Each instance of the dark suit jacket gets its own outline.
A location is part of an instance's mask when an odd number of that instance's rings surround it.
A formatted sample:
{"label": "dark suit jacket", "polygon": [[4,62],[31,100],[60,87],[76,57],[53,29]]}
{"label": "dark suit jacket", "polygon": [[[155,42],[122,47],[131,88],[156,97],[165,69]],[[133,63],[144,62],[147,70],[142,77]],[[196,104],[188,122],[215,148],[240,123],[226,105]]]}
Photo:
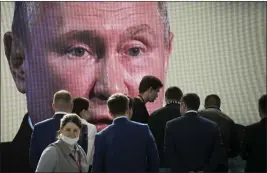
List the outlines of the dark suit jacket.
{"label": "dark suit jacket", "polygon": [[133,101],[133,112],[131,120],[137,122],[147,124],[148,122],[149,113],[148,112],[144,102],[137,98],[134,98]]}
{"label": "dark suit jacket", "polygon": [[161,164],[160,165],[161,168],[166,168],[167,166],[165,162],[164,155],[164,140],[166,123],[171,120],[175,118],[180,117],[180,104],[176,103],[171,103],[169,104],[168,104],[164,107],[159,109],[151,114],[149,117],[148,121],[148,125],[154,137],[158,148],[160,159]]}
{"label": "dark suit jacket", "polygon": [[209,108],[199,111],[199,114],[208,119],[216,123],[219,127],[220,132],[222,136],[222,140],[226,149],[229,158],[235,157],[239,154],[240,150],[240,142],[238,136],[237,129],[233,120],[225,114],[220,110],[214,107],[209,107]]}
{"label": "dark suit jacket", "polygon": [[26,114],[23,119],[20,127],[18,132],[12,142],[7,142],[1,143],[1,172],[30,172],[33,170],[30,168],[29,161],[29,149],[30,139],[32,131],[32,129],[29,124],[28,121],[29,116]]}
{"label": "dark suit jacket", "polygon": [[109,126],[97,134],[95,138],[95,149],[93,163],[93,172],[154,172],[158,172],[159,168],[159,158],[157,148],[153,136],[150,131],[147,125],[134,122],[129,120],[125,117],[120,117],[122,118],[115,119],[113,123]]}
{"label": "dark suit jacket", "polygon": [[242,158],[247,161],[246,163],[246,167],[245,171],[248,172],[266,172],[266,137],[267,117],[266,117],[260,120],[260,122],[247,126],[245,135],[244,146],[242,154]]}
{"label": "dark suit jacket", "polygon": [[168,122],[166,126],[165,143],[165,155],[172,172],[178,172],[201,171],[207,172],[216,171],[216,170],[222,161],[221,158],[223,155],[224,150],[223,149],[218,127],[215,123],[200,116],[194,112],[190,112],[182,116],[174,119]]}
{"label": "dark suit jacket", "polygon": [[35,124],[33,132],[31,138],[30,147],[29,152],[30,150],[30,164],[32,169],[35,170],[37,166],[38,162],[43,151],[48,145],[56,141],[57,137],[57,133],[59,129],[60,125],[60,122],[61,118],[66,114],[55,114],[53,117],[43,121],[36,124]]}

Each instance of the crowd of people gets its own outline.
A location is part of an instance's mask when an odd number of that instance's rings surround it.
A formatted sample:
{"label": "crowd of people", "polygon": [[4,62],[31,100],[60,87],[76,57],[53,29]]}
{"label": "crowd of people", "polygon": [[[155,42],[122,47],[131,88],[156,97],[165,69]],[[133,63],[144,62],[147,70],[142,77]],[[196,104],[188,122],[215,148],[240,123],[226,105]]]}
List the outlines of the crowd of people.
{"label": "crowd of people", "polygon": [[90,118],[90,105],[88,99],[80,97],[73,99],[71,93],[65,90],[60,90],[54,94],[53,102],[54,116],[36,124],[32,134],[30,146],[30,167],[37,172],[160,172],[245,172],[262,172],[266,172],[266,94],[259,99],[259,110],[262,121],[246,127],[237,124],[228,116],[220,110],[221,102],[219,96],[212,94],[205,97],[205,110],[198,110],[200,106],[200,97],[194,93],[185,94],[177,87],[169,87],[165,93],[165,99],[166,105],[149,115],[145,103],[154,101],[163,85],[159,79],[153,76],[144,76],[139,85],[139,95],[133,99],[124,94],[116,93],[110,96],[107,101],[109,112],[114,118],[110,125],[98,132],[96,126],[87,122]]}

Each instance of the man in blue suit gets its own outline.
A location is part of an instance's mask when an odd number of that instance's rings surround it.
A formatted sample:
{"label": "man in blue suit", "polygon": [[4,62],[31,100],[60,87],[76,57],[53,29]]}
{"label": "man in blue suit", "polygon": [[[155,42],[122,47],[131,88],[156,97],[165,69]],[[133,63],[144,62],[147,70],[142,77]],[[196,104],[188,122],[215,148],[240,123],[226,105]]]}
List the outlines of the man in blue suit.
{"label": "man in blue suit", "polygon": [[93,162],[93,172],[158,172],[159,168],[159,158],[157,149],[156,144],[154,138],[149,129],[147,125],[135,122],[129,120],[132,114],[132,101],[126,96],[122,94],[115,94],[108,98],[107,102],[110,114],[114,117],[113,123],[109,126],[97,134],[95,138],[95,150]]}
{"label": "man in blue suit", "polygon": [[226,152],[221,141],[220,134],[217,125],[213,122],[200,116],[197,112],[200,105],[200,100],[198,96],[194,93],[190,93],[183,96],[181,100],[180,108],[180,112],[182,116],[174,119],[168,122],[166,126],[165,137],[165,156],[170,167],[172,172],[198,172],[205,171],[203,172],[223,171],[227,172],[227,168],[222,170],[223,165],[227,162]]}
{"label": "man in blue suit", "polygon": [[35,170],[37,166],[38,162],[43,151],[47,146],[56,140],[58,131],[60,126],[60,121],[63,116],[67,113],[71,113],[73,105],[72,101],[72,97],[70,93],[69,92],[64,90],[60,90],[54,94],[53,103],[52,105],[55,112],[54,116],[53,117],[38,123],[34,126],[34,129],[31,137],[30,148],[30,164],[32,169]]}

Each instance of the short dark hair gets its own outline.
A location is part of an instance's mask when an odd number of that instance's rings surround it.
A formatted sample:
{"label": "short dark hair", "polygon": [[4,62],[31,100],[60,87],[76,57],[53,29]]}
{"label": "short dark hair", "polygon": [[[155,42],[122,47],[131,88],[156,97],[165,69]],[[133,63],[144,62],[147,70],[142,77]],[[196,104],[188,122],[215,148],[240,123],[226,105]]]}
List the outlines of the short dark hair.
{"label": "short dark hair", "polygon": [[181,101],[182,102],[187,106],[188,110],[193,110],[197,111],[199,109],[200,103],[200,99],[198,95],[194,93],[187,93],[189,94],[184,94],[186,95],[182,96]]}
{"label": "short dark hair", "polygon": [[85,98],[79,97],[75,98],[73,100],[73,108],[72,112],[78,114],[76,115],[80,116],[80,113],[84,110],[88,110],[89,106],[89,100]]}
{"label": "short dark hair", "polygon": [[166,91],[165,94],[165,98],[169,100],[173,100],[180,101],[183,94],[183,93],[180,88],[179,88],[175,86],[171,86],[173,87],[169,87]]}
{"label": "short dark hair", "polygon": [[107,101],[107,103],[109,110],[112,115],[118,115],[125,114],[129,106],[129,101],[128,97],[123,94],[118,93],[116,94],[111,95]]}
{"label": "short dark hair", "polygon": [[60,127],[60,129],[64,128],[64,127],[67,123],[71,122],[77,125],[80,129],[82,128],[82,124],[81,120],[78,115],[74,114],[66,114],[66,116],[65,114],[61,120]]}
{"label": "short dark hair", "polygon": [[144,76],[141,81],[139,85],[139,93],[143,93],[149,89],[149,88],[156,89],[162,88],[163,86],[162,82],[157,77],[153,76]]}
{"label": "short dark hair", "polygon": [[266,109],[267,105],[266,107],[267,103],[266,99],[267,95],[265,94],[261,96],[258,102],[260,111],[266,116],[267,112],[267,107]]}
{"label": "short dark hair", "polygon": [[213,105],[218,107],[219,109],[221,105],[221,101],[218,95],[214,94],[212,94],[208,95],[205,99],[205,105],[206,107],[211,106]]}

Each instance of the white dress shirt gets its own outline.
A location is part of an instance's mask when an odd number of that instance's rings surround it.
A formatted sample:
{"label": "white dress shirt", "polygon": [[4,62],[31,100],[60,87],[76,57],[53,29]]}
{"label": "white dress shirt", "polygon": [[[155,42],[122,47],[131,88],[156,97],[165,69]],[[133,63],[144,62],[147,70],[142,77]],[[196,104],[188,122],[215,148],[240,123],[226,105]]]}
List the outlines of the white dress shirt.
{"label": "white dress shirt", "polygon": [[190,112],[194,113],[198,113],[198,112],[194,110],[190,110],[186,112],[185,111],[185,115],[187,113],[192,113]]}
{"label": "white dress shirt", "polygon": [[88,143],[87,156],[87,160],[90,166],[91,165],[92,165],[93,158],[94,148],[94,144],[95,136],[97,132],[97,129],[95,125],[89,123],[84,119],[81,118],[82,123],[86,125],[87,125],[88,131]]}

